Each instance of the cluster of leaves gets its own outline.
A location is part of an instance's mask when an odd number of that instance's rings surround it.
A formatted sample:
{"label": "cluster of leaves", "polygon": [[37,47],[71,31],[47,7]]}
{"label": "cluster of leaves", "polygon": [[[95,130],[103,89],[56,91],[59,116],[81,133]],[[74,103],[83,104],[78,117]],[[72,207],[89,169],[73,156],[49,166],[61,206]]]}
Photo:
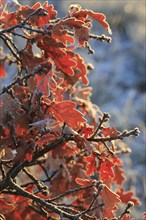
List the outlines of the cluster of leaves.
{"label": "cluster of leaves", "polygon": [[[6,54],[1,46],[0,78],[8,77],[4,67],[9,64],[9,70],[12,64],[17,66],[17,71],[13,82],[2,88],[0,95],[0,165],[1,180],[0,185],[0,207],[1,219],[32,219],[56,219],[112,219],[131,220],[129,207],[141,204],[132,191],[125,191],[123,185],[126,180],[120,155],[128,153],[131,149],[120,147],[117,141],[132,135],[136,136],[140,133],[137,127],[133,130],[120,132],[109,126],[109,114],[101,112],[99,108],[90,101],[92,87],[88,87],[88,80],[87,75],[92,66],[85,63],[82,57],[76,52],[76,48],[87,48],[89,54],[95,53],[87,40],[92,39],[110,42],[111,38],[104,35],[100,36],[91,34],[92,20],[98,21],[111,35],[111,30],[104,14],[94,12],[86,9],[82,9],[80,5],[71,5],[65,18],[57,18],[57,13],[52,6],[45,2],[43,4],[37,3],[31,7],[18,4],[18,10],[12,13],[8,12],[4,1],[2,1],[1,8],[2,12],[0,18],[0,37],[10,52]],[[26,43],[23,50],[19,50],[19,43],[14,42],[15,36]],[[118,203],[124,203],[126,208],[117,218]]]}

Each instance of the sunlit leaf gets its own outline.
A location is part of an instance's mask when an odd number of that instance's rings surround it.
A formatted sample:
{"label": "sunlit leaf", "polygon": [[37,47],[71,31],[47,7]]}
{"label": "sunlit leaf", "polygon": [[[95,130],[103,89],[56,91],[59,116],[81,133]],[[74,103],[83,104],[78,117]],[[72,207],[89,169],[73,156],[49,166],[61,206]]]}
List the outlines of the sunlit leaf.
{"label": "sunlit leaf", "polygon": [[52,102],[50,106],[49,107],[49,111],[52,115],[54,117],[58,120],[62,122],[65,122],[69,125],[74,129],[78,129],[77,128],[80,122],[81,123],[85,123],[86,121],[83,117],[83,116],[79,111],[75,109],[76,105],[74,102],[70,101],[64,101],[60,102],[57,103],[53,102]]}
{"label": "sunlit leaf", "polygon": [[130,201],[134,203],[136,205],[140,205],[141,204],[138,198],[133,195],[135,194],[134,191],[130,190],[128,191],[124,191],[123,187],[122,189],[121,187],[117,192],[117,193],[120,197],[121,201],[122,202],[126,204]]}

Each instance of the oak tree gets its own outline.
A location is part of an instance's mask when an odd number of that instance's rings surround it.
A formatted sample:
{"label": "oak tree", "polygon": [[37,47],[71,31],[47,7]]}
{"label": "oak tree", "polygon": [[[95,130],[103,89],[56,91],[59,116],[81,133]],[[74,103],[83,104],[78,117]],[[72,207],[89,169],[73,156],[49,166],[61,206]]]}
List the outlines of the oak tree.
{"label": "oak tree", "polygon": [[[32,6],[17,4],[17,10],[10,13],[7,9],[7,1],[1,0],[0,37],[2,42],[0,64],[0,79],[11,77],[11,70],[16,67],[15,75],[12,81],[2,87],[0,94],[0,173],[1,177],[0,184],[0,219],[34,220],[38,219],[42,220],[47,219],[53,220],[64,219],[79,220],[100,219],[104,220],[109,219],[131,220],[130,207],[141,204],[132,191],[125,191],[123,184],[126,180],[123,167],[123,162],[120,156],[130,152],[129,147],[123,148],[118,141],[131,136],[139,136],[139,128],[128,131],[119,131],[109,123],[110,115],[100,111],[99,107],[91,102],[92,88],[88,86],[88,74],[92,69],[92,65],[86,63],[79,53],[78,47],[89,54],[95,54],[88,40],[95,40],[106,43],[111,43],[111,37],[103,35],[96,35],[91,32],[93,20],[100,24],[106,30],[107,34],[111,34],[111,29],[104,14],[87,9],[83,9],[80,5],[76,4],[69,7],[66,17],[58,18],[57,13],[53,6],[46,1],[42,4],[38,2]],[[125,203],[125,208],[121,213],[117,212],[119,203]],[[20,41],[26,44],[22,50],[19,46]]]}

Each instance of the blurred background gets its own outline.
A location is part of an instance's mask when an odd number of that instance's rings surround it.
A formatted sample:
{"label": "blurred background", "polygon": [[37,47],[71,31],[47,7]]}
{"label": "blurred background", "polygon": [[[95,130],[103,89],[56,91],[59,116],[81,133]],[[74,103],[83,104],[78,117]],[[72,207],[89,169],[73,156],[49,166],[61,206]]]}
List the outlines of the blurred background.
{"label": "blurred background", "polygon": [[[104,13],[107,17],[107,21],[110,25],[113,33],[112,36],[112,43],[109,44],[105,42],[102,43],[94,40],[90,41],[92,47],[95,51],[95,55],[88,55],[88,51],[82,49],[78,52],[84,57],[86,63],[94,64],[94,68],[89,75],[90,84],[93,88],[93,92],[92,101],[100,107],[102,111],[111,113],[111,126],[115,126],[118,130],[132,129],[138,126],[142,134],[138,137],[125,140],[125,142],[132,150],[131,155],[124,155],[123,160],[128,179],[126,188],[128,189],[128,183],[132,185],[131,189],[136,185],[136,195],[140,198],[142,203],[141,207],[133,208],[133,213],[136,220],[141,220],[141,213],[145,210],[146,212],[146,181],[145,183],[146,175],[146,97],[146,31],[146,2],[142,0],[88,0],[85,1],[81,0],[50,0],[49,3],[54,5],[55,8],[58,12],[58,17],[66,16],[70,4],[79,4],[84,8],[91,9],[96,12]],[[103,34],[108,35],[105,29],[95,22],[93,24],[92,33],[100,35]],[[23,1],[18,0],[23,5],[32,5],[38,1],[28,1],[27,0]],[[42,3],[45,1],[39,1]]]}

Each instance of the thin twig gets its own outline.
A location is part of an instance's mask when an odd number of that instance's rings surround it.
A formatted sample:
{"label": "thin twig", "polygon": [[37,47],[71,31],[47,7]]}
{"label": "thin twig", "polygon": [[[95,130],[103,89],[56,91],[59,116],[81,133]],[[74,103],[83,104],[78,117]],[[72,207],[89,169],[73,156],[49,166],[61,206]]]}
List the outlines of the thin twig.
{"label": "thin twig", "polygon": [[100,130],[103,123],[108,121],[110,117],[110,115],[109,114],[104,112],[102,117],[103,118],[99,117],[99,124],[97,128],[95,130],[93,134],[93,135],[90,136],[90,138],[94,138],[99,130]]}
{"label": "thin twig", "polygon": [[35,68],[35,69],[32,73],[28,74],[21,78],[17,77],[17,79],[15,80],[10,84],[6,87],[7,86],[3,86],[2,91],[0,94],[1,95],[6,92],[8,92],[8,90],[12,88],[14,85],[22,83],[24,80],[27,80],[36,74],[39,74],[43,69],[44,68],[39,65],[39,68]]}
{"label": "thin twig", "polygon": [[6,28],[1,31],[0,30],[0,35],[2,35],[7,32],[10,32],[18,28],[23,28],[26,23],[31,17],[35,15],[43,9],[41,8],[38,9],[33,12],[23,21],[21,21],[23,22],[9,28]]}
{"label": "thin twig", "polygon": [[126,130],[122,132],[122,133],[118,135],[113,137],[109,137],[95,138],[87,138],[88,141],[99,142],[103,142],[101,143],[108,141],[110,142],[114,140],[119,140],[117,139],[123,140],[125,138],[132,136],[138,136],[140,132],[138,128],[133,129],[135,130],[128,131]]}
{"label": "thin twig", "polygon": [[83,190],[91,188],[95,185],[93,184],[88,186],[82,187],[80,187],[70,190],[67,191],[51,199],[48,200],[51,202],[57,200],[67,195],[75,193],[80,191]]}
{"label": "thin twig", "polygon": [[10,43],[10,40],[9,42],[5,35],[1,35],[0,37],[4,42],[11,52],[16,59],[16,61],[21,61],[21,60],[18,56],[17,54],[12,47]]}
{"label": "thin twig", "polygon": [[62,212],[65,218],[66,217],[70,219],[71,220],[75,220],[75,215],[70,214],[57,207],[57,206],[49,202],[47,202],[39,197],[38,197],[35,195],[31,193],[30,193],[23,189],[18,185],[11,180],[13,179],[9,179],[9,184],[10,188],[15,189],[18,194],[22,196],[30,199],[34,201],[38,204],[39,204],[43,207],[46,207],[47,209],[52,211],[60,215]]}

